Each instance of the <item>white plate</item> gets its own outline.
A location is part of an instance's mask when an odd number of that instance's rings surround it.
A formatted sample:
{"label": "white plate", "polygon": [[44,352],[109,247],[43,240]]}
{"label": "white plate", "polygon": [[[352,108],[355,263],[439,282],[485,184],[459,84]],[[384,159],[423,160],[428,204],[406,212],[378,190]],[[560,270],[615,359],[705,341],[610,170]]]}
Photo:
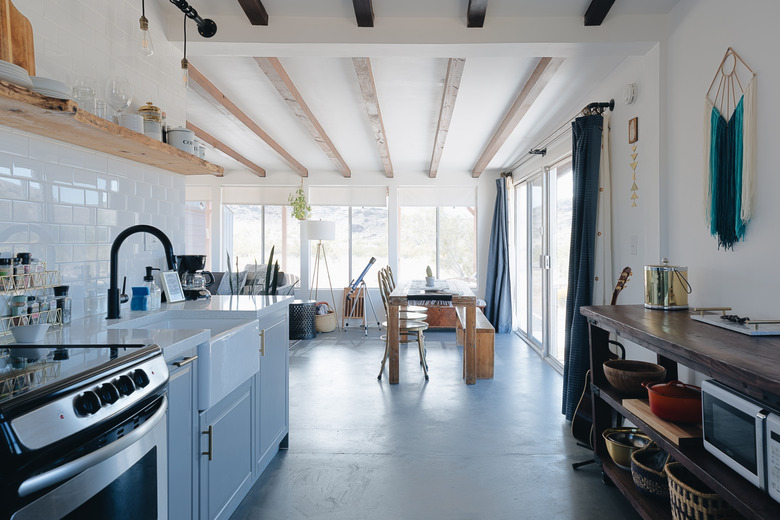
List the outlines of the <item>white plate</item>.
{"label": "white plate", "polygon": [[70,100],[71,98],[69,92],[53,91],[49,90],[40,88],[34,88],[33,91],[42,95],[53,98],[58,99]]}
{"label": "white plate", "polygon": [[5,81],[16,85],[21,86],[29,90],[33,90],[33,84],[29,80],[19,76],[6,75],[3,71],[0,71],[0,79]]}
{"label": "white plate", "polygon": [[66,83],[53,79],[44,77],[34,76],[30,76],[29,78],[32,82],[35,88],[46,89],[51,91],[66,92],[70,92],[71,89],[67,87]]}
{"label": "white plate", "polygon": [[0,70],[10,72],[14,72],[19,74],[23,74],[28,77],[28,72],[24,68],[12,63],[0,59]]}

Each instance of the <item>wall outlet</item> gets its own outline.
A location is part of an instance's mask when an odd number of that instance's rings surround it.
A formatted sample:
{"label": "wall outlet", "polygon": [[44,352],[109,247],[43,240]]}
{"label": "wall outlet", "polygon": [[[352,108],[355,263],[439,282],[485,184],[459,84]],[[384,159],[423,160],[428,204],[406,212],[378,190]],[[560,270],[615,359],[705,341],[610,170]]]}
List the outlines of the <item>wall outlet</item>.
{"label": "wall outlet", "polygon": [[144,233],[144,251],[152,251],[158,249],[159,243],[159,239],[155,236],[149,233]]}

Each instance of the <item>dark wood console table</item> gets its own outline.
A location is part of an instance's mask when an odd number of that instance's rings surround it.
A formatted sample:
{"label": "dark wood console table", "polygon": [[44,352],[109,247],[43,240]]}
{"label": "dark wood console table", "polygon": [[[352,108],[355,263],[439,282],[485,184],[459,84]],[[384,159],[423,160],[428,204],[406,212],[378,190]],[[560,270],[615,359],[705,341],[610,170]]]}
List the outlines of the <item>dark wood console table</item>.
{"label": "dark wood console table", "polygon": [[583,306],[580,312],[590,321],[590,357],[592,378],[595,455],[604,472],[644,518],[650,520],[672,518],[668,506],[641,494],[634,484],[630,472],[617,467],[610,459],[601,433],[611,425],[613,409],[635,424],[678,461],[684,465],[746,518],[767,519],[780,519],[780,504],[705,451],[701,442],[679,447],[623,406],[621,397],[606,381],[602,368],[609,355],[608,334],[612,333],[657,353],[658,363],[667,368],[667,379],[676,379],[678,363],[759,399],[780,408],[780,336],[748,336],[693,320],[687,311],[662,311],[645,309],[643,305]]}

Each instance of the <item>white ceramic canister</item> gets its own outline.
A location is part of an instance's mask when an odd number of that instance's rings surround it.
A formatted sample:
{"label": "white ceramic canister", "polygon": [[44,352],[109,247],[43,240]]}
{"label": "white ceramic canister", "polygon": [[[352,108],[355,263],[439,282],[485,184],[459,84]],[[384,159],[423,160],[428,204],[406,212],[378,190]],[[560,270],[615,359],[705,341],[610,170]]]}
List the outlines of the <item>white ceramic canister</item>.
{"label": "white ceramic canister", "polygon": [[167,140],[168,144],[191,154],[195,154],[194,139],[194,132],[184,127],[178,127],[168,130],[167,135]]}

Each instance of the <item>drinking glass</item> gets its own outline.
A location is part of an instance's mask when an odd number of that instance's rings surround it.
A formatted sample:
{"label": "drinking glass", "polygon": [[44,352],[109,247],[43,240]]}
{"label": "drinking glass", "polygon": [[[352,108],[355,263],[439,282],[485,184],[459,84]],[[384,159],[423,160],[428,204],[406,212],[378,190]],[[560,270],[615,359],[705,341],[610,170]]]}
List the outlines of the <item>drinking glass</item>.
{"label": "drinking glass", "polygon": [[96,90],[93,82],[91,79],[80,77],[75,80],[72,89],[73,100],[77,103],[80,109],[85,110],[91,113],[95,113],[96,109]]}
{"label": "drinking glass", "polygon": [[116,112],[118,116],[131,105],[133,92],[129,81],[123,77],[113,77],[107,80],[106,89],[106,99],[110,107]]}

